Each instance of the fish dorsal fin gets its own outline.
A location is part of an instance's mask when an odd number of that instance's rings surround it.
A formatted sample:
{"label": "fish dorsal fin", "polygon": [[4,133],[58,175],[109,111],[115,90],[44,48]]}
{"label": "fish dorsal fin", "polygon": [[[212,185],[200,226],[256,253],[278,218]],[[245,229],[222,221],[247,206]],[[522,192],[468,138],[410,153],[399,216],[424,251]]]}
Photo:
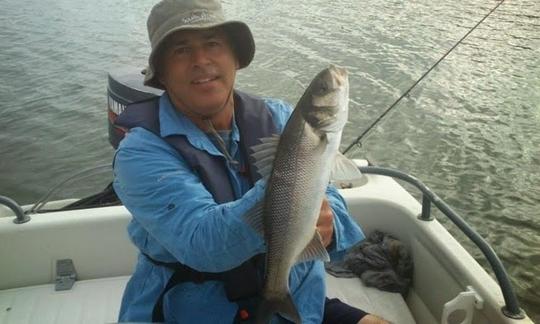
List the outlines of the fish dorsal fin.
{"label": "fish dorsal fin", "polygon": [[263,200],[257,203],[244,214],[243,218],[245,222],[249,225],[262,236],[264,237],[264,228],[263,217],[264,205]]}
{"label": "fish dorsal fin", "polygon": [[327,262],[331,260],[328,253],[322,242],[322,239],[318,231],[315,231],[312,239],[303,251],[297,258],[297,262],[303,262],[313,260],[321,260]]}
{"label": "fish dorsal fin", "polygon": [[355,163],[351,160],[346,157],[341,153],[338,152],[335,157],[334,164],[330,177],[331,183],[335,184],[339,187],[342,187],[337,184],[343,183],[349,183],[356,182],[364,177],[364,176],[359,170]]}
{"label": "fish dorsal fin", "polygon": [[270,137],[262,138],[261,141],[262,143],[254,146],[251,148],[253,152],[251,156],[254,160],[254,164],[259,174],[263,178],[268,178],[271,173],[276,152],[280,137],[279,135],[273,135]]}

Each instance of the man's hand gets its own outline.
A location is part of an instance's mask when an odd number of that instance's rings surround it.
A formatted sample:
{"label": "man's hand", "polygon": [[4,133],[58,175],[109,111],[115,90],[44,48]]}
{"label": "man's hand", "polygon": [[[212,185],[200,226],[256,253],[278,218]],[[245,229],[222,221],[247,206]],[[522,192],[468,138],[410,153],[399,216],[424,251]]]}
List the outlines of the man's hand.
{"label": "man's hand", "polygon": [[333,212],[329,204],[328,199],[324,198],[322,203],[320,212],[316,227],[322,239],[322,242],[325,247],[328,247],[332,242],[334,228],[333,223],[333,219],[334,217]]}

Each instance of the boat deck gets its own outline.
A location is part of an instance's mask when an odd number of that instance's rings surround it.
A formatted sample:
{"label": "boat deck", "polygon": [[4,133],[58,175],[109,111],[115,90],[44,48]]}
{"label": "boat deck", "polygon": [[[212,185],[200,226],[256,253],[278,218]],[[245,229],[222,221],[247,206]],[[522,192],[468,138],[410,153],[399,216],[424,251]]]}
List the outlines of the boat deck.
{"label": "boat deck", "polygon": [[129,276],[111,278],[77,281],[71,290],[61,291],[54,291],[54,284],[25,287],[0,291],[0,323],[18,323],[22,324],[29,323],[102,323],[117,322],[121,298]]}
{"label": "boat deck", "polygon": [[[52,323],[112,323],[118,321],[118,314],[122,295],[129,276],[120,276],[111,278],[77,281],[70,291],[54,291],[54,284],[25,287],[0,291],[0,323],[8,324],[12,323],[23,324],[37,323],[41,324]],[[328,297],[337,297],[353,305],[359,306],[366,311],[383,316],[396,323],[405,324],[415,323],[413,318],[403,298],[398,294],[383,292],[373,288],[365,287],[359,279],[338,279],[328,274]]]}

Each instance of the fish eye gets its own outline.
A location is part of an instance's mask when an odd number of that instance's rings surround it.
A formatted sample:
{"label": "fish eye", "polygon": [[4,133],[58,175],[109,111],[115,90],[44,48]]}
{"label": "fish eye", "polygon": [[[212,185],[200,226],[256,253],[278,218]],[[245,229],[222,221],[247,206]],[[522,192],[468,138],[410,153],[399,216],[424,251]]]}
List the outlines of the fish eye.
{"label": "fish eye", "polygon": [[318,87],[318,94],[322,95],[328,92],[329,88],[327,84],[325,83],[327,82],[321,82]]}

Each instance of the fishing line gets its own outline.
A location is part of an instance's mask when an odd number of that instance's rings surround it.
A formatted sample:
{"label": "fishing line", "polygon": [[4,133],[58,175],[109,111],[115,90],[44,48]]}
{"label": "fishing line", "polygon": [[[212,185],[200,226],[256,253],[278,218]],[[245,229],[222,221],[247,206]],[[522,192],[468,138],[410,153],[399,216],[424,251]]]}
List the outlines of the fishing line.
{"label": "fishing line", "polygon": [[459,40],[432,66],[408,89],[391,105],[360,135],[343,151],[343,154],[346,154],[350,149],[356,145],[361,146],[361,140],[400,102],[404,97],[408,96],[412,89],[416,87],[437,65],[441,62],[466,38],[488,17],[506,0],[502,0],[493,8],[473,27]]}

